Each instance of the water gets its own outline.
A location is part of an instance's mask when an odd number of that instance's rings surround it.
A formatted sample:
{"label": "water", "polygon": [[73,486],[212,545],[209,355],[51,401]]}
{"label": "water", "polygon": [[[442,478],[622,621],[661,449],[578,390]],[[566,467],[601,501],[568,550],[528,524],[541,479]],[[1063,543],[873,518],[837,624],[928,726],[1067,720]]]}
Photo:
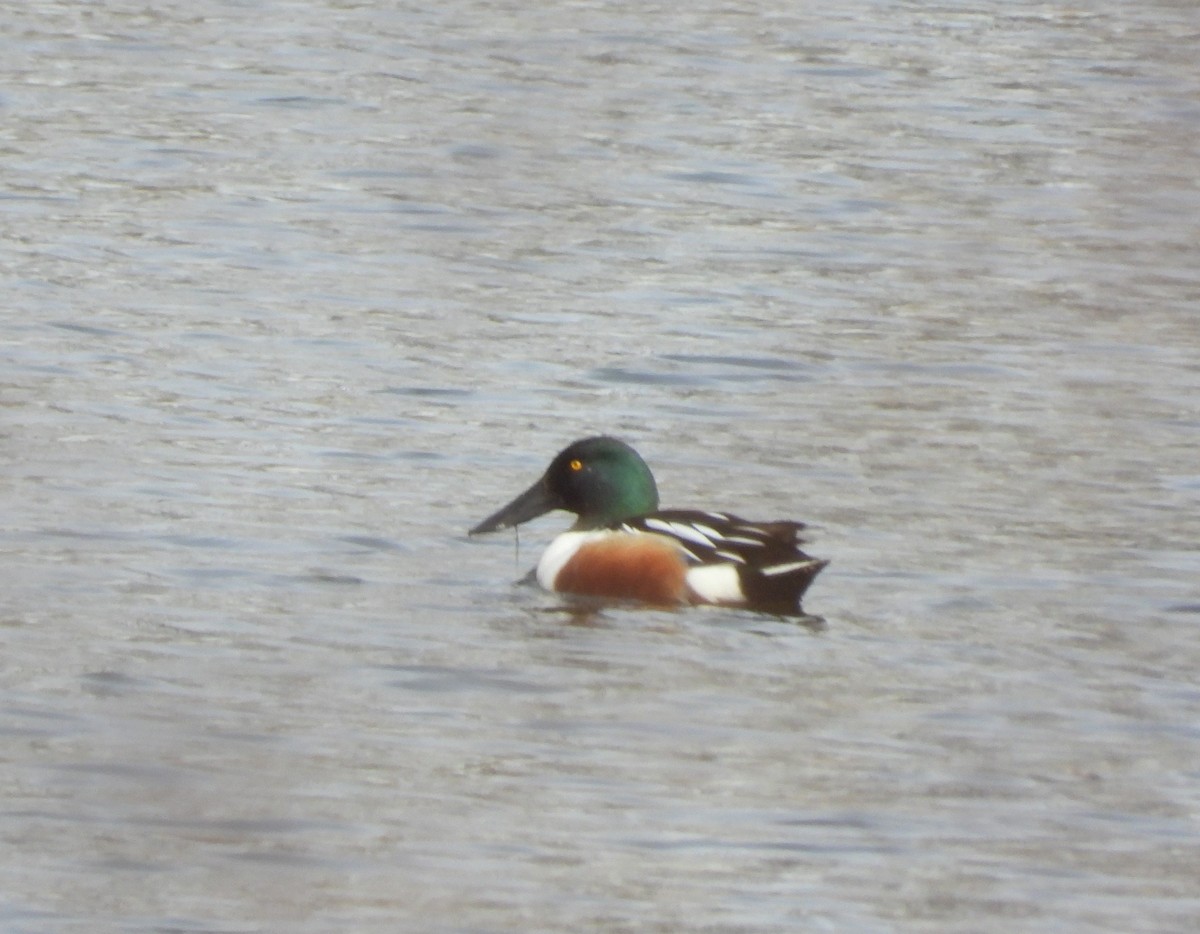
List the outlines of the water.
{"label": "water", "polygon": [[[33,4],[0,12],[4,173],[3,453],[0,929],[7,931],[1183,931],[1196,925],[1200,860],[1200,551],[1200,384],[1197,12],[1191,3],[1058,5],[850,3],[831,11],[703,3],[683,7],[319,4]],[[812,553],[833,559],[805,600],[823,628],[722,610],[578,612],[558,597],[515,585],[563,518],[542,519],[521,535],[468,541],[464,531],[528,484],[561,445],[593,430],[627,437],[654,466],[665,503],[813,522]]]}

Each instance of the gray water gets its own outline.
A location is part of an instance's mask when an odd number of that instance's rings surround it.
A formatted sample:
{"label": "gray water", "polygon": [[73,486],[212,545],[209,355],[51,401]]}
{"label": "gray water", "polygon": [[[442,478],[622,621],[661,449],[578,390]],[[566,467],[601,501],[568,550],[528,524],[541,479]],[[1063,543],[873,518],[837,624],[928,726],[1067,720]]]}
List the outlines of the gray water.
{"label": "gray water", "polygon": [[[0,930],[7,932],[974,931],[1188,931],[1200,916],[1200,77],[1200,8],[1189,2],[723,4],[243,3],[202,0],[187,4],[37,2],[0,10],[3,272],[0,570]],[[468,540],[464,531],[528,484],[563,444],[599,430],[629,439],[654,467],[665,503],[812,522],[812,553],[832,560],[805,600],[822,625],[709,608],[671,612],[619,606],[587,614],[558,596],[514,584],[567,519],[559,513],[512,535]]]}

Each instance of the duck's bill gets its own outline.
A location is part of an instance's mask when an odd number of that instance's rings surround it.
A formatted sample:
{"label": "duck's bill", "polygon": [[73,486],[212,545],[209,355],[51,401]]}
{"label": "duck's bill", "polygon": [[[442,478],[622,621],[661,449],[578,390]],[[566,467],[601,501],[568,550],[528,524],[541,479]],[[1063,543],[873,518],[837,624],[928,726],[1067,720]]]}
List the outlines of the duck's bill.
{"label": "duck's bill", "polygon": [[516,526],[560,507],[559,501],[549,490],[543,480],[540,480],[508,504],[470,530],[469,535],[482,534]]}

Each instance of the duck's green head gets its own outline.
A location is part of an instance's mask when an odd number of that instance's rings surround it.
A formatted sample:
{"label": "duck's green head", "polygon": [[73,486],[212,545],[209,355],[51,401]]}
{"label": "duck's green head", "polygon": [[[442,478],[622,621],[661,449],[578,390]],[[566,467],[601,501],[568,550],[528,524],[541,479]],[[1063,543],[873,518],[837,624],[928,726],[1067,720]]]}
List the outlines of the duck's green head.
{"label": "duck's green head", "polygon": [[574,528],[582,530],[599,528],[654,511],[658,504],[657,488],[649,468],[632,447],[612,437],[596,436],[575,442],[558,454],[544,474],[536,483],[510,503],[472,529],[470,534],[479,534],[515,526],[555,509],[564,509],[579,516]]}

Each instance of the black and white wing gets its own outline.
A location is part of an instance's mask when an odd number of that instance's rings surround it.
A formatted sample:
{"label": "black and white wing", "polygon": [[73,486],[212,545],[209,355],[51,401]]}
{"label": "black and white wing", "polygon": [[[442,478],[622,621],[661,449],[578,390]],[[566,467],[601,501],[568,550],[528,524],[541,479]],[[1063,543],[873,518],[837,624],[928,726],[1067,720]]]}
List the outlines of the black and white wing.
{"label": "black and white wing", "polygon": [[685,510],[664,510],[623,522],[620,527],[630,530],[665,535],[677,540],[696,563],[730,563],[749,566],[763,570],[776,564],[786,564],[809,557],[800,550],[801,539],[798,534],[804,527],[804,523],[789,521],[754,522],[726,513]]}
{"label": "black and white wing", "polygon": [[785,520],[763,522],[751,521],[726,513],[686,510],[663,510],[623,522],[617,527],[627,531],[663,535],[675,539],[696,565],[732,565],[737,571],[738,587],[745,604],[783,613],[799,613],[800,597],[827,562],[807,555],[801,548],[803,523]]}

